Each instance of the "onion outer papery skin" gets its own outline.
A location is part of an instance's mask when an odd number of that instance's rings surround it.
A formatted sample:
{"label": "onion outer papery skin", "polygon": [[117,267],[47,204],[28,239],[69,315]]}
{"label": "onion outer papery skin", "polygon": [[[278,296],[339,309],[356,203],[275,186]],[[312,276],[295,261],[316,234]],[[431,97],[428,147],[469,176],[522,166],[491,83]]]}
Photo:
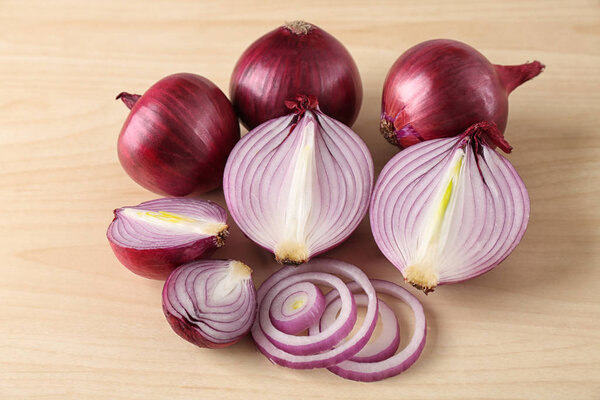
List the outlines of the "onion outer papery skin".
{"label": "onion outer papery skin", "polygon": [[[273,363],[284,366],[297,369],[308,369],[334,365],[355,355],[366,345],[375,327],[378,308],[376,293],[367,276],[357,267],[338,260],[328,259],[314,259],[297,267],[288,266],[281,269],[273,274],[262,284],[257,293],[260,315],[256,320],[251,331],[254,341],[261,352]],[[355,335],[335,348],[318,353],[302,355],[292,354],[277,347],[276,342],[271,342],[263,330],[265,327],[270,330],[273,337],[273,327],[269,325],[268,311],[272,305],[268,302],[273,300],[278,293],[272,293],[279,288],[282,290],[289,286],[306,278],[310,281],[312,276],[322,282],[331,279],[330,283],[340,279],[330,273],[355,280],[365,293],[368,299],[368,304],[365,317]],[[286,340],[294,346],[303,344],[307,349],[316,339],[310,336],[298,337],[289,335],[286,339],[284,332],[276,332],[281,342]],[[342,296],[344,302],[352,301],[348,306],[355,310],[355,306],[346,286],[342,284]],[[338,343],[344,337],[338,337],[338,330],[333,341]],[[316,341],[322,342],[324,337],[318,337]],[[348,295],[350,300],[344,299]]]}
{"label": "onion outer papery skin", "polygon": [[338,245],[354,231],[366,213],[373,182],[373,162],[368,149],[360,137],[343,124],[314,109],[305,111],[300,117],[292,114],[266,122],[244,136],[231,152],[225,169],[223,185],[225,197],[230,213],[242,231],[252,240],[275,255],[280,263],[299,264]]}
{"label": "onion outer papery skin", "polygon": [[256,291],[252,280],[250,268],[241,262],[232,260],[203,260],[186,264],[173,271],[164,284],[162,296],[164,313],[173,330],[184,339],[200,347],[217,348],[227,347],[237,342],[249,332],[256,315]]}
{"label": "onion outer papery skin", "polygon": [[[530,207],[528,194],[523,182],[510,162],[487,145],[484,140],[468,136],[427,141],[408,148],[391,159],[381,172],[373,194],[370,215],[374,238],[381,251],[402,273],[406,280],[427,293],[439,285],[458,282],[473,278],[487,272],[505,259],[521,240],[528,222]],[[443,212],[437,218],[435,213],[443,208]],[[473,150],[477,140],[477,153]]]}
{"label": "onion outer papery skin", "polygon": [[501,132],[505,131],[508,115],[508,96],[516,87],[540,74],[546,66],[537,61],[520,65],[509,66],[493,65],[478,51],[467,44],[452,40],[438,39],[420,43],[404,52],[390,69],[385,81],[382,97],[382,111],[380,125],[381,134],[392,144],[404,148],[426,140],[459,135],[471,125],[480,121],[490,121],[495,123]]}
{"label": "onion outer papery skin", "polygon": [[[209,256],[215,250],[223,245],[228,234],[225,210],[214,202],[189,198],[162,198],[141,203],[137,206],[117,208],[114,212],[115,217],[107,229],[107,238],[116,256],[123,265],[136,274],[153,279],[164,279],[178,266],[196,259]],[[198,227],[199,223],[206,223],[201,228],[208,226],[204,233]],[[131,215],[140,212],[142,217]]]}
{"label": "onion outer papery skin", "polygon": [[[397,318],[394,312],[386,303],[379,299],[378,304],[379,313],[377,322],[382,324],[382,332],[376,339],[371,338],[367,344],[354,356],[349,359],[351,361],[361,362],[361,363],[382,361],[394,355],[400,344],[400,338],[398,322]],[[323,313],[319,322],[311,326],[309,330],[309,335],[316,335],[324,329],[330,326],[335,319],[340,309],[341,303],[338,293],[334,290],[328,293],[326,301],[327,305]],[[367,302],[367,297],[363,294],[354,294],[353,296],[357,305],[365,306]],[[355,285],[349,284],[348,287],[352,292],[361,289]]]}
{"label": "onion outer papery skin", "polygon": [[118,154],[121,164],[129,176],[140,185],[156,193],[171,196],[181,196],[204,193],[221,185],[223,169],[229,153],[240,137],[239,124],[231,103],[215,84],[200,76],[187,73],[181,73],[165,77],[149,88],[142,96],[122,93],[118,96],[131,110],[121,130],[118,141]]}
{"label": "onion outer papery skin", "polygon": [[[413,295],[403,288],[393,283],[381,280],[372,279],[371,282],[378,293],[382,293],[390,295],[401,300],[410,306],[415,316],[415,326],[413,334],[407,346],[398,353],[384,360],[373,362],[364,362],[348,360],[327,368],[332,372],[341,377],[352,380],[366,382],[370,382],[377,381],[397,375],[406,370],[416,362],[425,346],[427,329],[425,316],[423,308],[421,304]],[[359,290],[358,286],[353,281],[348,285],[351,291]]]}
{"label": "onion outer papery skin", "polygon": [[250,130],[267,121],[287,114],[288,110],[284,103],[299,94],[311,95],[317,98],[324,113],[349,126],[356,120],[362,101],[362,86],[357,66],[349,53],[338,40],[317,26],[300,21],[295,21],[268,33],[250,45],[237,62],[232,75],[230,85],[230,97],[237,113],[245,127]]}

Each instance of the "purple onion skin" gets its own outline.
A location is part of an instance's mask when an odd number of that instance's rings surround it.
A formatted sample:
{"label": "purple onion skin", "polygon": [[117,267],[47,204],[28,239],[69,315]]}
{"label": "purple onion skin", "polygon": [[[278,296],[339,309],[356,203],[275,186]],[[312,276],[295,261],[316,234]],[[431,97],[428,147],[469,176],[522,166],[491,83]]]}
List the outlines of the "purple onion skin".
{"label": "purple onion skin", "polygon": [[239,124],[231,103],[216,85],[201,76],[187,73],[181,73],[165,77],[152,86],[141,96],[122,93],[118,95],[131,110],[121,131],[118,141],[118,155],[123,168],[132,179],[145,188],[159,194],[173,196],[182,196],[207,192],[220,186],[227,157],[240,136]]}
{"label": "purple onion skin", "polygon": [[357,67],[349,52],[336,38],[312,24],[308,32],[295,33],[286,26],[279,27],[255,41],[242,55],[235,66],[230,83],[230,97],[237,113],[245,127],[250,130],[266,121],[288,114],[289,110],[285,104],[285,100],[292,100],[299,94],[316,97],[323,113],[351,127],[358,115],[362,101],[362,85]]}
{"label": "purple onion skin", "polygon": [[224,343],[213,343],[205,338],[195,329],[180,319],[170,313],[163,304],[163,310],[169,324],[176,334],[182,338],[200,347],[215,349],[228,347],[238,342],[242,339],[243,336],[230,342]]}
{"label": "purple onion skin", "polygon": [[183,264],[201,258],[206,258],[213,254],[216,249],[220,247],[215,236],[204,238],[194,242],[181,246],[165,248],[151,249],[137,249],[120,246],[111,240],[109,235],[109,242],[114,253],[119,261],[127,268],[134,273],[143,277],[151,279],[165,280],[174,269]]}
{"label": "purple onion skin", "polygon": [[467,44],[447,39],[437,39],[421,43],[411,48],[401,55],[391,68],[386,78],[383,89],[380,128],[381,133],[391,144],[404,148],[426,140],[454,136],[463,132],[472,124],[482,121],[493,121],[502,133],[505,129],[508,115],[508,96],[516,87],[540,74],[545,66],[538,61],[514,66],[493,65],[479,52]]}

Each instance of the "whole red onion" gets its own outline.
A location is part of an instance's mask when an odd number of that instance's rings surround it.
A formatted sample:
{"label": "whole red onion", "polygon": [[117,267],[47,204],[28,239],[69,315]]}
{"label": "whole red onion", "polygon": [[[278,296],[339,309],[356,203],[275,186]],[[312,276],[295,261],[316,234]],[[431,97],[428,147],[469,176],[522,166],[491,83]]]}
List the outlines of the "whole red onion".
{"label": "whole red onion", "polygon": [[243,124],[250,130],[266,121],[285,115],[289,112],[284,102],[293,99],[299,94],[316,97],[323,113],[349,126],[356,120],[362,101],[362,86],[357,66],[348,51],[337,39],[314,25],[301,21],[294,21],[271,31],[254,42],[242,55],[236,65],[232,75],[230,86],[230,96],[235,109]]}
{"label": "whole red onion", "polygon": [[229,101],[219,88],[207,79],[197,75],[186,73],[180,73],[165,77],[149,88],[143,96],[122,93],[117,95],[131,110],[118,138],[118,156],[123,167],[131,178],[144,187],[156,193],[173,196],[182,196],[194,193],[202,193],[216,188],[221,185],[223,171],[228,155],[240,136],[239,124]]}
{"label": "whole red onion", "polygon": [[537,61],[521,65],[505,66],[491,64],[482,54],[468,45],[454,40],[439,39],[423,42],[411,48],[401,55],[391,68],[384,83],[380,131],[389,142],[402,148],[427,140],[458,135],[475,123],[483,121],[494,122],[502,133],[505,129],[508,115],[508,95],[518,86],[541,73],[545,65]]}

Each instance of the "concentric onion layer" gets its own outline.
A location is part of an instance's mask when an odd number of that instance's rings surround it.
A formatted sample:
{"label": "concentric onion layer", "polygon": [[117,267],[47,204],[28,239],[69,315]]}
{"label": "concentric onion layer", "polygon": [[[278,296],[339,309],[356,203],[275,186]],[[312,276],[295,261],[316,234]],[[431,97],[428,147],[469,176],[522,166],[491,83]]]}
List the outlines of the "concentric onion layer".
{"label": "concentric onion layer", "polygon": [[[396,354],[393,351],[390,356],[386,358],[379,357],[371,358],[371,360],[348,360],[327,368],[332,372],[344,378],[359,381],[368,382],[377,381],[397,375],[404,371],[416,362],[425,346],[426,340],[426,321],[423,308],[420,302],[413,295],[403,288],[391,282],[380,280],[371,280],[372,284],[378,293],[382,293],[392,296],[401,300],[409,306],[413,312],[415,317],[415,325],[413,334],[409,342],[406,347]],[[350,290],[354,292],[360,290],[359,286],[353,282],[348,285]]]}
{"label": "concentric onion layer", "polygon": [[381,172],[373,194],[370,212],[371,224],[375,240],[382,252],[402,273],[409,282],[427,292],[441,284],[460,282],[475,277],[488,271],[505,259],[521,240],[528,222],[530,205],[527,191],[523,182],[508,160],[486,145],[483,140],[468,136],[432,140],[415,145],[401,152],[391,159]]}
{"label": "concentric onion layer", "polygon": [[373,182],[373,163],[369,151],[360,137],[346,126],[316,110],[307,110],[296,123],[298,116],[292,114],[266,122],[244,136],[231,153],[226,166],[223,183],[225,198],[230,212],[237,224],[248,237],[269,251],[274,252],[279,262],[298,264],[337,245],[347,238],[357,226],[366,213]]}
{"label": "concentric onion layer", "polygon": [[[264,282],[258,291],[259,314],[252,328],[252,335],[260,351],[275,364],[297,369],[306,369],[332,366],[355,355],[366,345],[375,327],[378,310],[376,293],[367,276],[357,267],[338,260],[328,259],[316,259],[297,267],[283,267]],[[272,324],[268,314],[272,304],[280,294],[285,292],[286,288],[305,281],[332,286],[338,291],[341,301],[340,315],[330,326],[314,336],[294,336],[278,330]],[[364,292],[367,298],[366,314],[355,335],[341,343],[351,330],[356,320],[356,306],[348,288],[334,273],[356,282]]]}
{"label": "concentric onion layer", "polygon": [[[384,360],[394,355],[400,343],[400,336],[398,322],[397,318],[393,310],[383,301],[379,298],[378,303],[379,311],[378,322],[381,326],[381,333],[374,339],[375,333],[366,345],[354,356],[349,360],[360,362],[375,362]],[[313,335],[330,326],[335,320],[340,310],[341,304],[338,294],[334,291],[330,291],[327,297],[325,310],[320,319],[320,323],[311,326],[309,334]],[[367,297],[363,294],[355,294],[354,298],[357,306],[366,306],[367,302]],[[357,284],[351,283],[347,286],[352,290],[358,289]]]}
{"label": "concentric onion layer", "polygon": [[140,275],[151,278],[164,279],[173,269],[182,264],[207,255],[218,247],[222,246],[227,235],[226,212],[222,207],[210,201],[187,198],[164,198],[141,203],[136,206],[119,208],[114,211],[115,216],[107,231],[107,237],[117,257],[127,268]]}
{"label": "concentric onion layer", "polygon": [[241,262],[232,260],[203,260],[190,263],[177,268],[169,277],[165,283],[162,294],[163,310],[169,323],[176,333],[188,341],[201,347],[217,348],[229,346],[237,342],[250,330],[256,315],[256,293],[251,275],[251,269]]}
{"label": "concentric onion layer", "polygon": [[[313,325],[318,322],[320,317],[323,313],[325,306],[325,297],[319,288],[313,283],[304,281],[290,286],[279,293],[271,304],[270,313],[271,322],[279,330],[287,334],[295,335],[309,328]],[[336,312],[339,312],[340,306]]]}

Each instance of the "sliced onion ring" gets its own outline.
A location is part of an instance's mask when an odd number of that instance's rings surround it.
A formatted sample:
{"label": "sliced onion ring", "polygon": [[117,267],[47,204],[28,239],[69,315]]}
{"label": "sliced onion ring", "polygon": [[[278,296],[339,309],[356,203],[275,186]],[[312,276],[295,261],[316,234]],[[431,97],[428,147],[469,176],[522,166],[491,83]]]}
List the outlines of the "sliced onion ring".
{"label": "sliced onion ring", "polygon": [[[327,368],[332,372],[341,377],[352,380],[366,382],[378,381],[390,377],[395,376],[407,369],[418,359],[426,343],[426,321],[423,308],[418,299],[405,289],[391,282],[374,279],[370,281],[378,293],[382,293],[390,295],[403,301],[410,306],[415,316],[415,326],[413,334],[408,344],[403,350],[387,359],[376,362],[360,362],[348,360]],[[353,291],[360,290],[359,286],[353,282],[348,284],[349,288]]]}
{"label": "sliced onion ring", "polygon": [[[332,366],[357,354],[367,343],[375,327],[378,310],[378,304],[375,290],[368,278],[358,267],[338,260],[328,259],[316,259],[297,267],[286,267],[279,270],[264,282],[258,291],[257,296],[259,307],[259,315],[252,328],[252,335],[260,351],[275,364],[297,369],[306,369]],[[271,303],[277,295],[277,290],[283,290],[293,284],[307,278],[310,282],[314,277],[317,282],[326,282],[338,288],[339,278],[330,274],[336,274],[354,281],[361,287],[367,297],[367,309],[365,317],[355,335],[345,342],[332,349],[318,353],[302,355],[293,354],[278,347],[277,343],[270,340],[263,330],[268,329],[270,335],[292,341],[294,346],[304,346],[309,347],[312,343],[325,340],[322,336],[313,337],[309,336],[301,338],[289,335],[279,331],[271,324],[268,313],[271,307]],[[351,302],[350,307],[355,309],[352,295],[346,296],[348,289],[345,284],[341,290],[342,308],[350,306],[346,303]]]}
{"label": "sliced onion ring", "polygon": [[[383,301],[379,298],[379,314],[378,321],[381,325],[381,334],[374,339],[373,338],[354,356],[350,360],[364,363],[382,361],[394,355],[398,348],[400,343],[400,336],[398,322],[397,318],[393,310]],[[327,305],[323,313],[319,324],[312,325],[309,331],[309,335],[313,335],[318,333],[332,324],[335,320],[341,306],[341,301],[335,290],[328,293],[326,301]],[[364,306],[367,304],[367,297],[363,294],[355,294],[354,298],[357,305]],[[356,285],[352,285],[351,288],[356,288]]]}
{"label": "sliced onion ring", "polygon": [[[311,282],[301,282],[290,286],[279,293],[273,301],[269,310],[271,321],[277,329],[287,334],[295,335],[307,329],[318,322],[325,308],[325,297],[319,288]],[[337,308],[336,314],[340,310],[341,306]],[[341,299],[337,302],[341,305]]]}

